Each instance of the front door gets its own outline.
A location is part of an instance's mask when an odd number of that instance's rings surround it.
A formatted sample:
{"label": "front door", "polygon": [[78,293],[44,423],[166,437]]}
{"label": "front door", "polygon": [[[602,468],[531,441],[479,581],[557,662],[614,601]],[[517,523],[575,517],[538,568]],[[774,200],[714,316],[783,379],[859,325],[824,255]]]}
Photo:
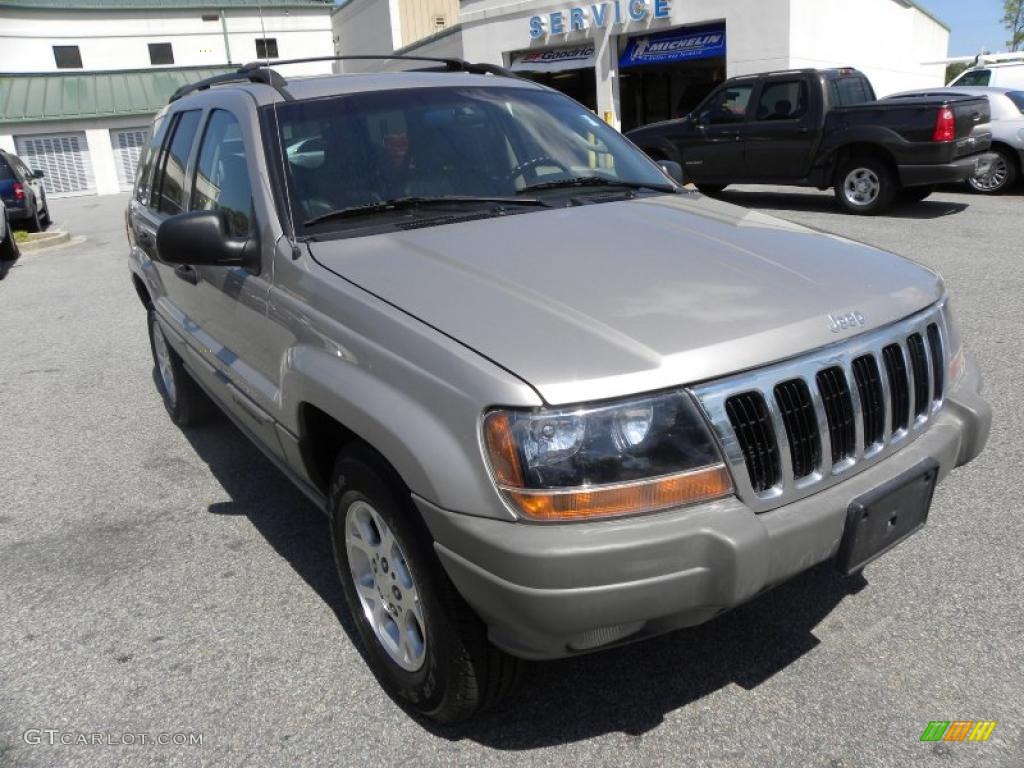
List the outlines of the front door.
{"label": "front door", "polygon": [[741,132],[746,121],[754,83],[725,86],[714,93],[695,112],[692,120],[686,120],[687,135],[682,143],[682,155],[685,177],[698,181],[728,183],[742,176],[745,167]]}

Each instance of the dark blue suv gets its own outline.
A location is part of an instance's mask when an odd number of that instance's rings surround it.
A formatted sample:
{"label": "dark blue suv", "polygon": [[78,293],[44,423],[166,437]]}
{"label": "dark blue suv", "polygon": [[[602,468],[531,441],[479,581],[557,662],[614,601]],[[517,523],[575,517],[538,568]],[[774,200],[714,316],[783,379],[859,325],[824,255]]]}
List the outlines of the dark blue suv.
{"label": "dark blue suv", "polygon": [[23,222],[30,231],[41,231],[50,221],[50,214],[42,180],[44,175],[42,171],[29,169],[20,158],[0,149],[0,196],[7,210],[8,218],[12,225]]}

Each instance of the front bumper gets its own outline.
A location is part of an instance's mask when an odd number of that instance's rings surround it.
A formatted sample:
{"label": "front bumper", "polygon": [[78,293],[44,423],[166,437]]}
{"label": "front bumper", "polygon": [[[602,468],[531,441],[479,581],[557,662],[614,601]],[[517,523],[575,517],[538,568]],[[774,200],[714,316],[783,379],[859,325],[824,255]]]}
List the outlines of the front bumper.
{"label": "front bumper", "polygon": [[976,153],[956,160],[950,163],[921,165],[899,165],[898,169],[901,185],[907,187],[933,185],[964,182],[977,173],[980,164],[988,163],[988,153]]}
{"label": "front bumper", "polygon": [[537,525],[514,523],[449,512],[419,498],[414,498],[434,538],[438,556],[459,592],[487,623],[491,641],[516,656],[539,659],[555,658],[698,624],[835,555],[850,502],[929,457],[940,463],[939,480],[980,453],[990,432],[991,408],[980,396],[980,376],[976,364],[969,359],[963,378],[927,431],[902,450],[844,482],[800,501],[757,515],[735,498],[636,518],[561,525]]}

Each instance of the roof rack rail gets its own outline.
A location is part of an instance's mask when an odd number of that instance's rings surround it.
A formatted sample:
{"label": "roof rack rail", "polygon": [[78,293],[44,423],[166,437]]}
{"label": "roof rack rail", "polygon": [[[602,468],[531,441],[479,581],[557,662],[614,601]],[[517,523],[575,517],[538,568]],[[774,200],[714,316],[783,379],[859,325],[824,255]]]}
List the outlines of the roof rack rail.
{"label": "roof rack rail", "polygon": [[172,103],[188,94],[198,91],[209,89],[211,86],[228,83],[245,82],[261,83],[271,86],[280,93],[285,100],[292,100],[293,98],[284,87],[288,83],[285,79],[272,69],[261,67],[256,67],[249,69],[243,67],[236,71],[213,76],[178,88],[171,96],[168,103]]}
{"label": "roof rack rail", "polygon": [[[269,67],[270,61],[256,61],[242,65],[236,71],[213,76],[181,87],[175,91],[169,99],[169,104],[191,93],[208,89],[214,85],[243,82],[262,83],[273,87],[287,102],[294,99],[286,89],[287,80],[277,72]],[[333,61],[362,60],[390,60],[424,62],[444,66],[442,71],[478,74],[490,74],[495,76],[522,79],[514,73],[501,66],[484,63],[471,63],[461,59],[398,55],[349,55],[314,57],[282,60],[277,58],[271,62],[276,65]]]}

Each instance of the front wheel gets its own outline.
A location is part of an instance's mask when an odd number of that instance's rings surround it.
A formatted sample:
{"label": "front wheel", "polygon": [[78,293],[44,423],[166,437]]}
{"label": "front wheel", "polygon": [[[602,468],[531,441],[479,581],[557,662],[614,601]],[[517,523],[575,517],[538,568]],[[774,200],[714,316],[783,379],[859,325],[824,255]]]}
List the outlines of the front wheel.
{"label": "front wheel", "polygon": [[434,554],[431,536],[413,506],[401,480],[371,450],[359,449],[343,453],[336,462],[330,493],[330,520],[335,560],[346,601],[361,638],[372,672],[391,696],[420,714],[441,723],[464,721],[508,692],[515,684],[522,662],[503,653],[488,642],[485,626],[456,591]]}
{"label": "front wheel", "polygon": [[1013,158],[1005,151],[999,148],[995,148],[990,151],[994,156],[993,160],[985,173],[972,176],[968,179],[968,183],[975,192],[983,194],[1000,194],[1012,187],[1017,177],[1017,168]]}
{"label": "front wheel", "polygon": [[874,215],[882,212],[890,206],[899,191],[898,181],[887,163],[877,158],[869,157],[856,157],[844,162],[837,171],[834,189],[836,199],[841,208],[847,212],[862,215]]}

